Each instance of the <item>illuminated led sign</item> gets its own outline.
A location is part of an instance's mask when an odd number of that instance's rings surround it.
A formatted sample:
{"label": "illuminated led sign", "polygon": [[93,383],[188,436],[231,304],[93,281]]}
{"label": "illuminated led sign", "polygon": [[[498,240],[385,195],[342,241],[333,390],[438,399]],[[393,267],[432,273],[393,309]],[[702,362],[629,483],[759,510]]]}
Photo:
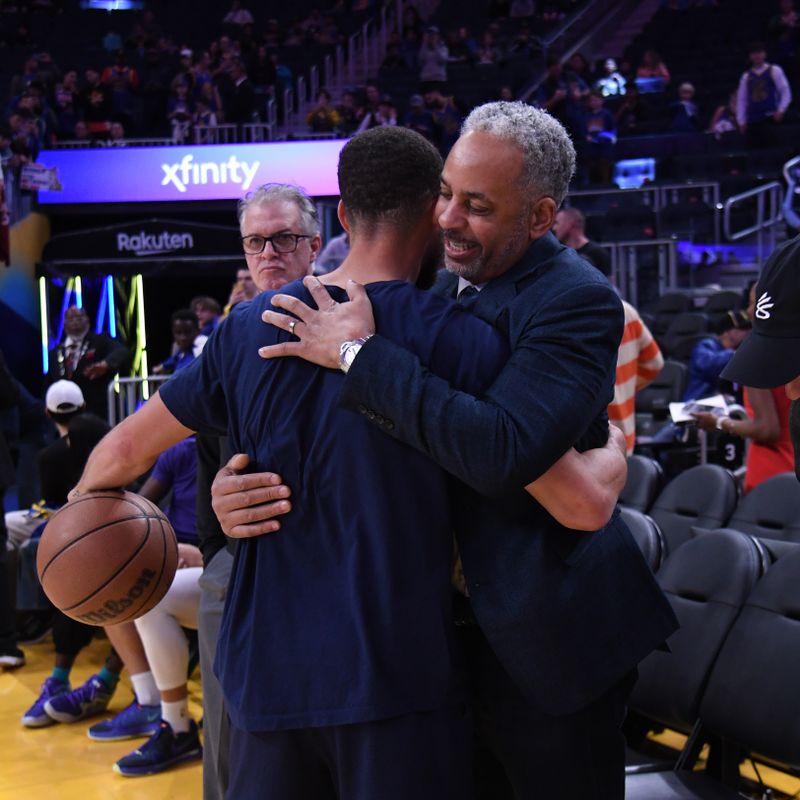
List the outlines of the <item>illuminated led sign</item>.
{"label": "illuminated led sign", "polygon": [[182,146],[47,150],[40,151],[38,161],[53,177],[50,188],[39,187],[39,202],[43,204],[76,204],[223,200],[238,199],[264,183],[279,182],[299,185],[311,196],[338,196],[337,169],[339,152],[347,140],[310,141],[228,145]]}

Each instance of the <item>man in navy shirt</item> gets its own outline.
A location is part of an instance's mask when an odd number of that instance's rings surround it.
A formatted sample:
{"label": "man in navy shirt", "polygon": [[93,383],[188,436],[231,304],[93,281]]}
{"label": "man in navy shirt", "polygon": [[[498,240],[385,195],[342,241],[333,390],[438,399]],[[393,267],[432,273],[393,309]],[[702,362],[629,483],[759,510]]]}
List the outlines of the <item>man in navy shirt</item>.
{"label": "man in navy shirt", "polygon": [[[276,362],[266,369],[256,350],[292,336],[261,324],[271,293],[238,308],[210,339],[202,357],[177,375],[144,408],[118,426],[96,450],[75,492],[121,485],[148,466],[157,453],[192,430],[229,432],[235,448],[250,455],[257,470],[278,463],[293,488],[293,513],[284,519],[281,535],[244,541],[237,552],[216,665],[233,723],[230,796],[320,798],[469,797],[470,790],[468,735],[454,656],[450,608],[451,520],[444,473],[425,456],[394,441],[335,403],[344,377],[301,362]],[[340,175],[343,201],[339,216],[350,231],[353,247],[346,263],[325,279],[339,300],[352,280],[371,280],[370,295],[386,334],[424,354],[424,359],[460,388],[480,394],[509,354],[503,337],[447,300],[411,287],[430,244],[441,162],[434,148],[420,136],[404,129],[378,128],[351,141],[341,154]],[[301,283],[285,287],[300,299],[311,299]],[[245,249],[262,244],[245,235]],[[473,347],[459,358],[465,340]]]}
{"label": "man in navy shirt", "polygon": [[261,350],[264,357],[297,355],[328,367],[340,366],[347,374],[340,400],[342,406],[361,413],[380,430],[428,455],[461,481],[453,486],[453,512],[474,624],[465,637],[473,705],[482,736],[502,764],[515,796],[610,800],[624,796],[624,741],[619,731],[637,663],[676,629],[676,619],[623,522],[616,515],[592,537],[574,532],[544,506],[530,503],[517,489],[542,475],[568,447],[595,447],[607,438],[606,407],[612,395],[615,358],[622,330],[621,306],[609,284],[579,256],[556,241],[550,231],[574,170],[574,148],[562,126],[545,113],[518,102],[479,106],[470,114],[444,168],[436,213],[443,232],[447,270],[433,290],[448,297],[472,295],[474,313],[507,332],[512,354],[490,389],[476,396],[459,391],[414,351],[397,347],[370,313],[370,302],[361,287],[350,287],[351,303],[335,304],[308,278],[319,310],[306,307],[295,297],[275,296],[273,306],[291,312],[296,321],[271,311],[264,319],[281,328],[291,327],[300,341],[286,341]]}

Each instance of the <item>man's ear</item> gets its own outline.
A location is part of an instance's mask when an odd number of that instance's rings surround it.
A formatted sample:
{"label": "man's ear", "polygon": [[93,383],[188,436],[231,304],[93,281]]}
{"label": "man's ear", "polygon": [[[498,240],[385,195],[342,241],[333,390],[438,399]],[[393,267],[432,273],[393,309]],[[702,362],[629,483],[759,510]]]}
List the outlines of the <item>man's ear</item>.
{"label": "man's ear", "polygon": [[558,210],[558,207],[553,197],[545,196],[536,201],[533,206],[530,213],[529,228],[531,240],[535,240],[540,238],[553,228]]}
{"label": "man's ear", "polygon": [[346,233],[350,234],[350,225],[348,221],[347,216],[346,208],[342,200],[340,200],[337,207],[337,216],[341,225],[343,229]]}

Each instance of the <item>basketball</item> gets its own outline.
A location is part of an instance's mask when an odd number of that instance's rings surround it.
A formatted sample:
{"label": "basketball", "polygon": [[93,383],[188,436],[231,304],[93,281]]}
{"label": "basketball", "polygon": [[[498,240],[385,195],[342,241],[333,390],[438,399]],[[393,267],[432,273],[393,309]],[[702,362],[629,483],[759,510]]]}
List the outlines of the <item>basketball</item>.
{"label": "basketball", "polygon": [[62,507],[48,522],[42,534],[37,553],[37,569],[43,590],[52,603],[66,615],[78,621],[97,626],[120,624],[141,616],[158,604],[171,585],[177,566],[177,541],[170,522],[157,506],[137,494],[121,491],[101,491],[84,495]]}

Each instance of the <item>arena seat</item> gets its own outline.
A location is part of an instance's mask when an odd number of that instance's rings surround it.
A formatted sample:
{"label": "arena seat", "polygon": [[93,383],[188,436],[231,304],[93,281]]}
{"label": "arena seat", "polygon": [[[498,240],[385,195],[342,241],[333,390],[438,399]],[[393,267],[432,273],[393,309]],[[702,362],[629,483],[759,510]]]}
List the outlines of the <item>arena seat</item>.
{"label": "arena seat", "polygon": [[687,376],[687,369],[685,365],[677,361],[667,360],[658,376],[647,386],[637,393],[635,403],[637,413],[648,413],[665,417],[667,413],[670,402],[676,402],[681,400],[685,391]]}
{"label": "arena seat", "polygon": [[708,338],[710,334],[707,332],[703,333],[698,333],[680,338],[674,345],[670,355],[672,359],[686,364],[690,361],[692,352],[697,344],[704,339]]}
{"label": "arena seat", "polygon": [[[698,799],[741,800],[739,763],[743,755],[795,770],[800,763],[800,694],[797,690],[796,664],[800,661],[800,595],[797,590],[797,577],[800,572],[800,552],[800,547],[780,558],[754,587],[722,645],[700,705],[699,720],[681,756],[679,770],[645,775],[628,775],[626,782],[627,800]],[[719,738],[718,782],[711,782],[709,775],[692,772],[702,745],[713,736]]]}
{"label": "arena seat", "polygon": [[694,335],[708,331],[708,319],[705,314],[698,312],[686,312],[677,315],[672,319],[666,331],[658,337],[658,342],[665,356],[671,357],[681,341],[696,336]]}
{"label": "arena seat", "polygon": [[620,506],[647,513],[652,505],[657,495],[663,486],[664,478],[663,470],[659,462],[654,459],[638,454],[634,454],[627,459],[628,474],[627,479],[618,501]]}
{"label": "arena seat", "polygon": [[800,486],[794,473],[788,472],[774,476],[757,485],[741,499],[733,513],[729,523],[731,527],[761,538],[800,542]]}
{"label": "arena seat", "polygon": [[681,292],[668,292],[661,296],[658,300],[654,310],[655,322],[652,332],[657,336],[665,333],[671,321],[679,314],[690,311],[692,307],[692,296]]}
{"label": "arena seat", "polygon": [[[707,680],[718,653],[741,608],[765,570],[763,551],[751,537],[738,531],[720,530],[707,533],[688,542],[667,558],[657,576],[658,581],[671,603],[681,626],[668,640],[669,652],[656,650],[639,664],[639,679],[630,697],[629,706],[637,715],[660,725],[688,734],[696,721]],[[636,772],[668,768],[668,764],[638,759],[635,765],[630,758],[625,771]]]}
{"label": "arena seat", "polygon": [[660,530],[654,521],[644,513],[633,508],[622,506],[620,510],[621,517],[626,524],[637,543],[652,571],[657,572],[662,563],[665,550],[663,536]]}
{"label": "arena seat", "polygon": [[667,557],[675,552],[679,547],[692,538],[692,528],[715,529],[725,525],[736,507],[738,496],[736,480],[728,470],[716,464],[708,464],[693,467],[678,475],[661,491],[649,513],[662,530],[667,547]]}
{"label": "arena seat", "polygon": [[724,313],[730,310],[736,310],[742,307],[742,296],[740,292],[729,290],[724,290],[715,293],[709,296],[703,308],[704,313],[709,314]]}

